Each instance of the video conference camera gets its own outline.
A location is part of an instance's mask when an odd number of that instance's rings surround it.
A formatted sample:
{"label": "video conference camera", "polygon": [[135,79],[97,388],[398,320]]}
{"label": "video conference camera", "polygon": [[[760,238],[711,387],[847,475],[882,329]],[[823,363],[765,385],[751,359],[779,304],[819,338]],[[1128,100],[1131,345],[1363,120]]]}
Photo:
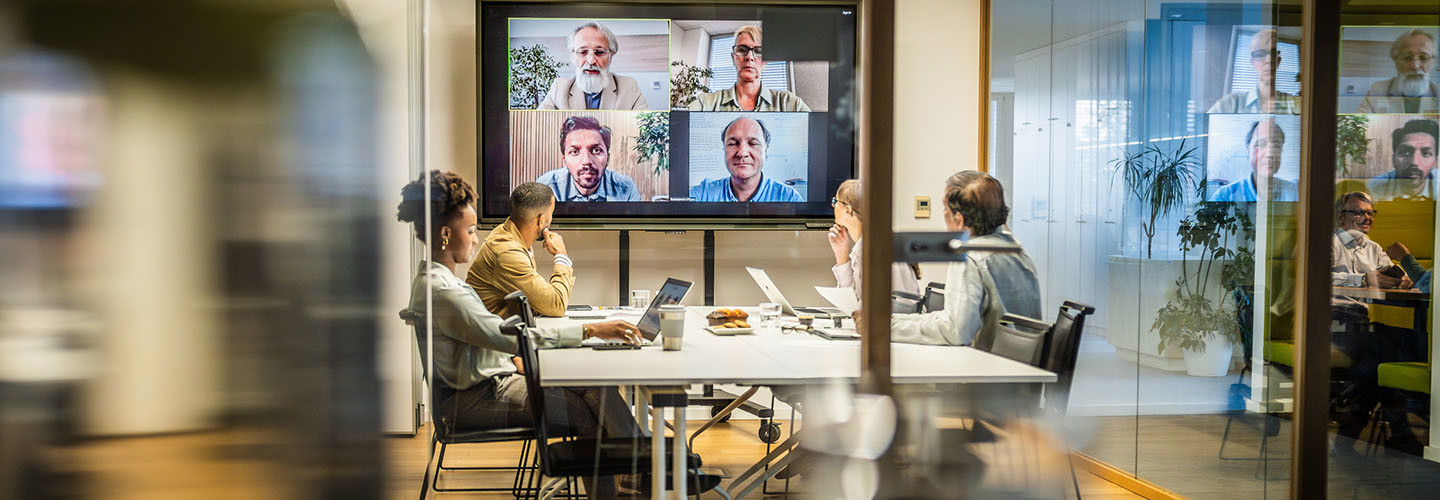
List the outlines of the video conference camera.
{"label": "video conference camera", "polygon": [[1002,253],[1020,252],[1020,247],[1016,245],[972,244],[962,239],[962,233],[946,232],[901,232],[894,234],[893,261],[914,263],[925,262],[951,262],[962,261],[966,253],[972,251],[984,251]]}

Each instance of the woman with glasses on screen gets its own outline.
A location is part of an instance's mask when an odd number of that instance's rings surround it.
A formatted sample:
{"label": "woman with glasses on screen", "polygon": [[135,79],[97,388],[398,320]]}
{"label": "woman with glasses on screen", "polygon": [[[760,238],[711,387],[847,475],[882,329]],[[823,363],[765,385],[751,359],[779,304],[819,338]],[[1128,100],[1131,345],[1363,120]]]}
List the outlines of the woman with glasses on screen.
{"label": "woman with glasses on screen", "polygon": [[[836,195],[831,201],[836,223],[829,231],[828,238],[837,264],[831,269],[836,278],[838,287],[853,289],[857,298],[861,297],[861,240],[863,227],[859,212],[862,200],[862,186],[859,180],[851,179],[843,182],[837,190]],[[896,264],[892,265],[891,291],[908,293],[920,297],[921,291],[918,279],[918,265]]]}
{"label": "woman with glasses on screen", "polygon": [[[413,280],[410,305],[402,317],[429,319],[433,329],[433,390],[437,404],[433,411],[438,421],[463,431],[532,426],[525,379],[515,357],[518,347],[515,339],[500,332],[503,319],[487,310],[477,293],[458,276],[458,269],[475,258],[479,244],[476,212],[473,207],[477,195],[471,186],[455,173],[434,170],[424,178],[408,183],[402,190],[402,201],[398,207],[398,220],[413,224],[417,240],[429,243],[429,257]],[[550,388],[545,391],[549,416],[555,424],[579,436],[594,435],[603,424],[606,437],[630,437],[640,435],[640,430],[615,388]],[[539,348],[578,347],[584,338],[620,339],[639,345],[639,329],[627,322],[619,320],[555,328],[528,328]],[[588,475],[584,479],[591,499],[616,497],[613,477],[605,476],[593,483]],[[430,226],[426,227],[426,183],[429,187]],[[427,310],[427,290],[431,303]]]}
{"label": "woman with glasses on screen", "polygon": [[751,111],[810,112],[810,108],[794,93],[784,90],[762,88],[761,75],[764,65],[761,29],[756,26],[745,26],[736,31],[731,54],[736,71],[736,82],[734,87],[699,95],[690,105],[690,111]]}

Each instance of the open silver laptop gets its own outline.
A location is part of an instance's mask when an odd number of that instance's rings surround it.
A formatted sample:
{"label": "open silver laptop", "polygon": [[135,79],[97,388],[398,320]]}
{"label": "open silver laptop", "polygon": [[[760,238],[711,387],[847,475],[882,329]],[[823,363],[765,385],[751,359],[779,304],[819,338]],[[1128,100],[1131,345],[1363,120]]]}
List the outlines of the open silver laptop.
{"label": "open silver laptop", "polygon": [[755,282],[770,301],[781,305],[784,315],[797,316],[801,313],[820,316],[841,315],[846,314],[838,309],[828,308],[820,309],[807,307],[795,308],[786,299],[765,271],[759,268],[746,267],[747,271]]}

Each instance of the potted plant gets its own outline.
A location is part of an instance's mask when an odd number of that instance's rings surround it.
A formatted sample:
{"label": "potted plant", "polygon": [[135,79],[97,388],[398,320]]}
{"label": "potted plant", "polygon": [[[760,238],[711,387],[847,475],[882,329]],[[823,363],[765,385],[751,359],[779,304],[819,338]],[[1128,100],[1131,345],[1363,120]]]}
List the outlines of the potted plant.
{"label": "potted plant", "polygon": [[511,109],[536,109],[548,91],[563,64],[551,56],[543,45],[536,44],[527,46],[510,48],[508,52],[509,60],[509,99]]}
{"label": "potted plant", "polygon": [[[1175,282],[1174,296],[1160,309],[1151,328],[1159,335],[1161,352],[1169,345],[1177,346],[1183,353],[1187,373],[1198,376],[1224,376],[1228,370],[1235,342],[1239,341],[1240,323],[1235,312],[1233,290],[1244,282],[1241,276],[1248,268],[1253,274],[1253,261],[1245,257],[1253,254],[1243,236],[1253,233],[1253,225],[1244,208],[1230,203],[1202,202],[1196,212],[1182,221],[1178,230],[1182,258],[1180,275]],[[1212,276],[1219,264],[1223,286],[1212,287]]]}
{"label": "potted plant", "polygon": [[1160,222],[1166,219],[1168,215],[1184,206],[1190,193],[1197,193],[1203,197],[1203,185],[1200,181],[1198,151],[1198,146],[1188,147],[1186,140],[1181,140],[1175,150],[1167,151],[1152,143],[1135,153],[1125,153],[1110,162],[1122,176],[1126,189],[1140,204],[1146,215],[1141,222],[1141,229],[1146,237],[1145,258],[1153,258],[1153,240]]}
{"label": "potted plant", "polygon": [[669,166],[668,158],[669,154],[669,114],[665,112],[646,112],[638,114],[636,119],[639,133],[633,148],[639,163],[653,162],[654,168],[654,174],[658,175],[668,170]]}
{"label": "potted plant", "polygon": [[1350,164],[1362,166],[1367,163],[1371,140],[1366,138],[1365,134],[1368,118],[1363,115],[1338,115],[1337,120],[1337,138],[1336,142],[1337,152],[1336,158],[1337,164],[1337,177],[1347,177]]}
{"label": "potted plant", "polygon": [[672,70],[670,105],[672,109],[681,109],[685,108],[698,97],[699,93],[711,92],[710,88],[705,84],[713,75],[713,70],[709,68],[701,68],[689,65],[681,61],[674,61],[670,66],[677,69]]}

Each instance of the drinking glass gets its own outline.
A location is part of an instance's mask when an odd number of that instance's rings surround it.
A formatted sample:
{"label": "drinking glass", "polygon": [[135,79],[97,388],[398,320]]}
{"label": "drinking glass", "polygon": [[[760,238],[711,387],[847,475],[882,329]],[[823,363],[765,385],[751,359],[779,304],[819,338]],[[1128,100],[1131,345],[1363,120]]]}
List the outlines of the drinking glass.
{"label": "drinking glass", "polygon": [[651,294],[650,290],[642,289],[631,290],[630,297],[630,307],[638,310],[642,310],[648,307],[651,300]]}
{"label": "drinking glass", "polygon": [[761,303],[759,307],[761,318],[762,326],[773,328],[779,326],[779,319],[782,309],[781,304],[768,302],[766,303]]}

